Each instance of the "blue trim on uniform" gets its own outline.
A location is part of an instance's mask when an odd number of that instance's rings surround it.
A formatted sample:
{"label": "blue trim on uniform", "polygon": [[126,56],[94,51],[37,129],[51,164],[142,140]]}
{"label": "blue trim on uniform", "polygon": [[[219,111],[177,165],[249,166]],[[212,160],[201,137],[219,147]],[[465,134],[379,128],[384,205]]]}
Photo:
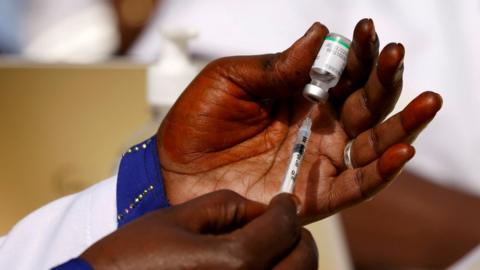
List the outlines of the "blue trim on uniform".
{"label": "blue trim on uniform", "polygon": [[170,205],[167,199],[159,162],[156,137],[155,136],[150,139],[131,148],[125,153],[121,161],[117,181],[117,208],[118,228],[149,212],[159,209],[169,207]]}
{"label": "blue trim on uniform", "polygon": [[[117,214],[118,228],[134,220],[147,213],[162,208],[170,207],[166,194],[160,167],[155,136],[150,139],[131,148],[124,154],[121,161],[117,179]],[[54,268],[52,270],[94,270],[87,262],[80,258],[76,258]]]}
{"label": "blue trim on uniform", "polygon": [[74,258],[76,259],[72,259],[65,263],[56,267],[52,268],[52,270],[94,270],[94,269],[89,263],[84,260],[80,258]]}

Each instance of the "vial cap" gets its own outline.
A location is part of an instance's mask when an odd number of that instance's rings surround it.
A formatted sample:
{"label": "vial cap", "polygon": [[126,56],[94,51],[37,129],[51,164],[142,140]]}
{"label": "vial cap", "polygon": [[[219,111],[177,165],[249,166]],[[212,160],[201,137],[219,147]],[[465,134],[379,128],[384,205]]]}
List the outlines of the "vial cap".
{"label": "vial cap", "polygon": [[304,88],[303,93],[304,97],[306,98],[310,101],[316,103],[323,103],[327,101],[328,97],[328,89],[324,89],[318,86],[311,84],[307,84]]}

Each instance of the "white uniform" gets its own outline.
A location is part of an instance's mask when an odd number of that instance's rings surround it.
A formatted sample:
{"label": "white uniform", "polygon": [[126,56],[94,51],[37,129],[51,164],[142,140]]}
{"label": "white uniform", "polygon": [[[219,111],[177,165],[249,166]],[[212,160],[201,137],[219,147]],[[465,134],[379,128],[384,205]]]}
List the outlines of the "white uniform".
{"label": "white uniform", "polygon": [[81,192],[55,201],[33,212],[18,223],[7,235],[0,239],[0,269],[30,270],[35,269],[49,269],[78,256],[95,242],[113,231],[117,228],[116,193],[116,177],[112,177]]}

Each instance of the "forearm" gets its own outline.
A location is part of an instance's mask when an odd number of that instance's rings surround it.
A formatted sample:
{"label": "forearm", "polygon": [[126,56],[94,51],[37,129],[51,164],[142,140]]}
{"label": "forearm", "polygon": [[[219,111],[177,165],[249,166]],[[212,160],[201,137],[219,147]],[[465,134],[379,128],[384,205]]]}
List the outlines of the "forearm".
{"label": "forearm", "polygon": [[480,208],[480,198],[455,190],[440,186],[408,171],[402,174],[393,184],[384,191],[380,193],[371,201],[345,211],[342,215],[349,244],[355,264],[361,269],[383,269],[387,266],[391,269],[407,267],[445,268],[459,259],[480,242],[480,216],[475,214]]}

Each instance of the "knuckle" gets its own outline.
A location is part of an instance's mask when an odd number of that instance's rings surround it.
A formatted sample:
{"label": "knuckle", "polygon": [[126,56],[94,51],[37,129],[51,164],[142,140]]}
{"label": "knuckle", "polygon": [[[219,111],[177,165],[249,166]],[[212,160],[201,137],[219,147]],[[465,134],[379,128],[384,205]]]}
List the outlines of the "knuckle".
{"label": "knuckle", "polygon": [[353,178],[353,182],[354,182],[357,189],[358,195],[362,200],[367,198],[367,194],[365,192],[363,188],[364,184],[364,174],[362,170],[361,169],[357,169],[354,173]]}
{"label": "knuckle", "polygon": [[361,106],[364,108],[362,109],[370,110],[369,98],[368,93],[372,91],[369,89],[369,85],[368,84],[364,86],[364,90],[360,92],[361,96],[360,102],[361,100]]}
{"label": "knuckle", "polygon": [[271,56],[272,60],[271,68],[267,71],[270,71],[275,74],[278,74],[275,77],[280,85],[287,86],[288,86],[291,78],[292,69],[291,67],[291,63],[295,61],[295,56],[294,56],[287,50],[286,52],[278,53],[276,53]]}
{"label": "knuckle", "polygon": [[229,57],[223,57],[214,60],[208,63],[205,69],[214,69],[220,66],[223,66],[228,63],[229,59]]}
{"label": "knuckle", "polygon": [[213,72],[217,70],[218,68],[223,66],[222,62],[224,62],[224,59],[220,58],[215,60],[214,60],[210,62],[203,68],[202,72]]}
{"label": "knuckle", "polygon": [[223,77],[228,77],[231,72],[232,69],[235,65],[235,57],[223,57],[212,61],[207,64],[202,71],[202,73],[215,74],[219,75]]}
{"label": "knuckle", "polygon": [[278,55],[274,54],[268,54],[270,55],[266,55],[261,61],[262,69],[265,71],[274,71],[275,67],[276,69],[275,62],[276,58],[277,60]]}
{"label": "knuckle", "polygon": [[373,150],[376,155],[380,155],[382,152],[380,148],[380,145],[379,136],[375,127],[371,129],[370,130],[368,137],[368,141],[370,146]]}

